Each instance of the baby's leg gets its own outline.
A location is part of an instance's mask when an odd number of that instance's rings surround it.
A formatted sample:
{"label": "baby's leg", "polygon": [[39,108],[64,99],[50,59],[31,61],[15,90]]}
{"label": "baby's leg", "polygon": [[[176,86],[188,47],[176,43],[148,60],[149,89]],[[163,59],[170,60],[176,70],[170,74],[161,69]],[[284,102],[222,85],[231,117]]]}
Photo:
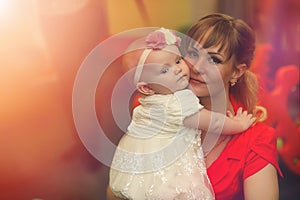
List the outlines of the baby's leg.
{"label": "baby's leg", "polygon": [[112,191],[110,187],[108,185],[106,192],[106,196],[107,200],[123,200],[126,198],[122,198],[115,196],[115,195]]}

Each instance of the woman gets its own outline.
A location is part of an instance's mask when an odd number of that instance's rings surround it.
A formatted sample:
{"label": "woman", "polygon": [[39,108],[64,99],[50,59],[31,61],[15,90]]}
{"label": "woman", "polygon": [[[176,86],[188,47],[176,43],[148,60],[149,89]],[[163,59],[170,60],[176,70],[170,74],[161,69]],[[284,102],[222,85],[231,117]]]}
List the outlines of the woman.
{"label": "woman", "polygon": [[[198,43],[195,43],[191,40],[186,44],[185,49],[186,54],[185,58],[189,65],[191,73],[190,83],[194,92],[199,98],[204,106],[208,109],[213,109],[212,102],[212,98],[217,98],[221,91],[215,90],[208,91],[209,86],[214,84],[214,79],[207,68],[196,64],[200,56],[197,45],[203,47],[209,54],[213,62],[215,62],[223,81],[225,90],[226,106],[226,110],[235,111],[237,107],[242,106],[251,113],[255,114],[258,110],[256,106],[257,100],[257,91],[258,85],[255,75],[249,71],[249,67],[253,58],[255,47],[255,36],[252,30],[246,23],[242,21],[223,14],[213,14],[202,18],[188,30],[187,35]],[[274,130],[259,122],[257,124],[246,131],[243,134],[231,136],[220,136],[214,147],[210,150],[206,156],[206,161],[207,171],[210,179],[217,199],[245,199],[249,200],[253,199],[258,200],[279,199],[277,171],[281,174],[276,158],[276,141]]]}
{"label": "woman", "polygon": [[[257,101],[256,94],[258,85],[255,76],[249,71],[249,67],[253,58],[255,47],[255,37],[251,28],[244,22],[223,14],[213,14],[204,17],[200,20],[188,30],[187,34],[192,40],[188,40],[184,48],[185,58],[189,65],[191,73],[190,83],[193,91],[199,98],[204,106],[208,109],[213,109],[217,106],[212,105],[212,100],[222,94],[222,99],[225,90],[225,100],[226,110],[232,111],[236,111],[236,108],[242,106],[251,113],[256,113],[256,105]],[[259,122],[243,133],[235,136],[220,136],[214,147],[210,150],[206,156],[207,171],[217,200],[230,200],[235,199],[258,200],[279,199],[277,170],[281,175],[276,158],[276,141],[274,130]],[[224,85],[223,91],[216,89],[211,89],[217,80],[214,73],[210,74],[210,70],[198,64],[198,59],[201,59],[201,49],[198,44],[208,52],[219,71]],[[113,199],[110,192],[108,187],[108,198]],[[201,135],[205,138],[205,132]],[[193,40],[197,41],[199,43],[194,43]]]}

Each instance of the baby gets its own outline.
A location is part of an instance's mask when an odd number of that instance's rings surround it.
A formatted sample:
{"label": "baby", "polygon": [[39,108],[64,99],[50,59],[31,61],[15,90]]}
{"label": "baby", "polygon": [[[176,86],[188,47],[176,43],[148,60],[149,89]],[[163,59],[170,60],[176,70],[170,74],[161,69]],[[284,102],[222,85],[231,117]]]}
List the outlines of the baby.
{"label": "baby", "polygon": [[168,29],[161,28],[149,34],[143,44],[143,48],[134,50],[125,54],[123,58],[124,67],[130,69],[136,68],[134,74],[134,83],[141,94],[140,105],[134,109],[132,119],[127,132],[121,139],[115,153],[110,171],[109,185],[115,196],[125,199],[161,199],[165,200],[170,199],[215,199],[206,171],[200,138],[201,130],[208,130],[209,126],[216,130],[222,130],[222,134],[237,134],[249,128],[256,119],[240,108],[235,116],[226,117],[225,115],[207,110],[199,103],[199,99],[188,89],[190,76],[188,67],[184,61],[178,48],[181,40]]}

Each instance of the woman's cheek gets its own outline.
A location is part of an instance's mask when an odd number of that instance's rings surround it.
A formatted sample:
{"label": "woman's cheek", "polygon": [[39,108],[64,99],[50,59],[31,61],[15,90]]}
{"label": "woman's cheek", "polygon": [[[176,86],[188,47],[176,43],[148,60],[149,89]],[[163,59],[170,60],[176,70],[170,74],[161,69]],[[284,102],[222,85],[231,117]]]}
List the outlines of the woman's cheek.
{"label": "woman's cheek", "polygon": [[193,60],[187,57],[185,57],[184,60],[186,64],[190,70],[192,69],[193,65],[194,62],[192,61]]}
{"label": "woman's cheek", "polygon": [[199,84],[198,82],[198,84],[192,81],[190,81],[190,88],[196,96],[201,97],[210,96],[207,86],[203,84]]}

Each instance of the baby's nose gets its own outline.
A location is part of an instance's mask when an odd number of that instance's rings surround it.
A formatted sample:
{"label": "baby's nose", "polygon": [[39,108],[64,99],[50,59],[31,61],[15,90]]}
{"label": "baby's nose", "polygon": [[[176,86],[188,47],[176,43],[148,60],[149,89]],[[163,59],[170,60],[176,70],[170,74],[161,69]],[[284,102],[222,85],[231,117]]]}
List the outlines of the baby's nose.
{"label": "baby's nose", "polygon": [[175,68],[175,74],[177,74],[181,72],[182,70],[182,68],[178,66]]}

